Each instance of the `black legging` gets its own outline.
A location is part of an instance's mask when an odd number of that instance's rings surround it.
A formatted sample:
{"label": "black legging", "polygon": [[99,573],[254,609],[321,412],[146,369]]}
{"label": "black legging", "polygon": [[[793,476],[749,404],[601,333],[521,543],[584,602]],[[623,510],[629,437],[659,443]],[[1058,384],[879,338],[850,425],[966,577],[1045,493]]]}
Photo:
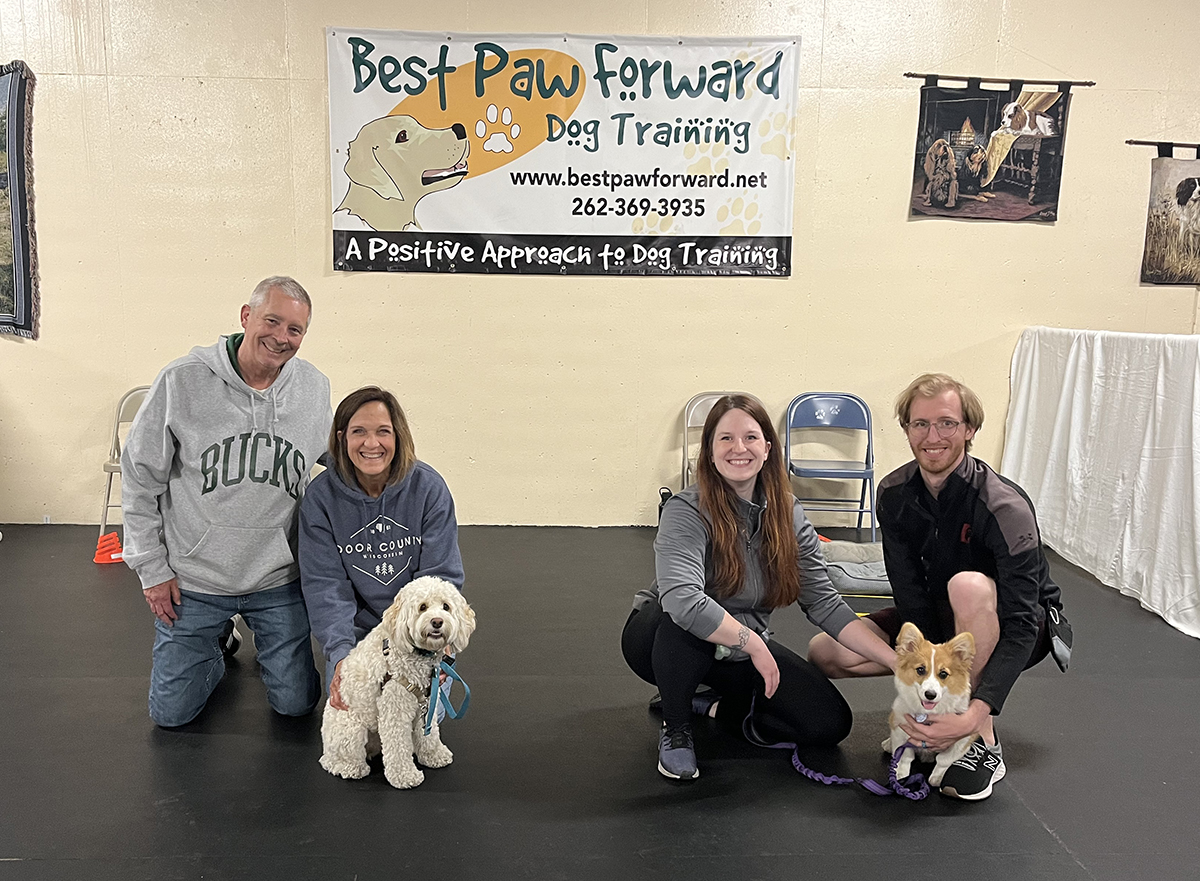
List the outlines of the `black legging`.
{"label": "black legging", "polygon": [[760,736],[773,741],[788,741],[807,746],[829,746],[837,744],[849,734],[852,722],[851,710],[839,691],[818,669],[780,643],[770,640],[766,642],[780,670],[780,684],[771,700],[763,697],[764,681],[750,661],[716,661],[714,653],[715,645],[688,633],[673,622],[654,601],[631,613],[622,633],[622,651],[628,665],[642,679],[660,688],[664,721],[671,726],[688,724],[691,714],[691,699],[700,683],[710,686],[720,697],[716,718],[723,727],[739,735],[754,698],[754,727]]}

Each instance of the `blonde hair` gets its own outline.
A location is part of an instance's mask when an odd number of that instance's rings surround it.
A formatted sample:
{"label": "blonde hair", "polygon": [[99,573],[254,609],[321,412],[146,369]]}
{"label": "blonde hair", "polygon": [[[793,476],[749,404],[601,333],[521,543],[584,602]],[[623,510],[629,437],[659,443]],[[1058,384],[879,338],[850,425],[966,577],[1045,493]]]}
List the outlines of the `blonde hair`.
{"label": "blonde hair", "polygon": [[[949,391],[955,392],[959,398],[964,422],[968,427],[978,431],[984,422],[984,412],[983,407],[977,395],[963,383],[944,373],[927,373],[915,378],[895,400],[895,414],[902,428],[907,428],[912,404],[916,398],[930,399]],[[964,446],[968,452],[971,448],[972,442],[969,438]]]}

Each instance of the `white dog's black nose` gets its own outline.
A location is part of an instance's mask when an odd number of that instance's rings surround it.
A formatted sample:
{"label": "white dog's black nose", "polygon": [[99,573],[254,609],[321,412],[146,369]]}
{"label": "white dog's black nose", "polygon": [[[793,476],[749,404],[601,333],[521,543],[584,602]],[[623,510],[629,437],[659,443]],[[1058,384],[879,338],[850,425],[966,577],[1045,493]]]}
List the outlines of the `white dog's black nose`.
{"label": "white dog's black nose", "polygon": [[435,618],[430,621],[431,628],[435,630],[439,630],[443,627],[444,620],[440,618]]}
{"label": "white dog's black nose", "polygon": [[463,140],[466,139],[467,135],[465,127],[460,123],[452,123],[451,129],[459,140]]}
{"label": "white dog's black nose", "polygon": [[926,700],[932,701],[937,698],[937,693],[932,690],[926,690],[924,693]]}

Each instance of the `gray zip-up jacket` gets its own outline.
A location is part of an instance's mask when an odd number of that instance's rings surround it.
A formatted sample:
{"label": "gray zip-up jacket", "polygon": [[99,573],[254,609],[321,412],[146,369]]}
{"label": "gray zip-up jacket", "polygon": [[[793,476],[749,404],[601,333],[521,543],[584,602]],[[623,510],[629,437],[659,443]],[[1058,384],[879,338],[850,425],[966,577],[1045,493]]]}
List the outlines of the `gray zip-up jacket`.
{"label": "gray zip-up jacket", "polygon": [[208,594],[240,595],[277,587],[297,579],[296,532],[299,503],[313,466],[325,448],[332,419],[329,380],[311,364],[294,357],[286,362],[272,386],[259,392],[240,379],[227,354],[225,335],[214,346],[198,347],[165,367],[157,376],[132,426],[122,454],[122,505],[125,528],[124,561],[136,571],[144,590],[177,576],[181,589]]}
{"label": "gray zip-up jacket", "polygon": [[[669,498],[664,508],[655,541],[656,583],[635,595],[635,609],[656,600],[679,627],[704,640],[719,627],[725,612],[768,639],[771,610],[763,604],[764,590],[761,562],[762,544],[761,517],[765,508],[759,501],[738,500],[746,565],[743,589],[730,599],[718,600],[709,593],[714,575],[711,543],[706,525],[709,516],[701,510],[698,487],[694,485]],[[835,638],[856,616],[831,584],[817,534],[800,505],[793,497],[794,524],[799,553],[800,591],[798,603],[811,622]],[[735,652],[731,661],[746,657],[743,653]]]}

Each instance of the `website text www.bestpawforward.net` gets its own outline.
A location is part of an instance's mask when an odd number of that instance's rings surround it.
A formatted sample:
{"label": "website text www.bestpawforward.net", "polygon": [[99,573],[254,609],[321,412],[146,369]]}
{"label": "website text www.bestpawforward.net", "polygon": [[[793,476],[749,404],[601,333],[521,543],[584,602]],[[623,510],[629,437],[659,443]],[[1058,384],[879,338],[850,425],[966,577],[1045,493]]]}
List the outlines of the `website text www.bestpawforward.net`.
{"label": "website text www.bestpawforward.net", "polygon": [[606,170],[594,172],[577,172],[569,165],[565,172],[521,171],[510,171],[511,182],[518,186],[582,187],[607,188],[611,193],[621,189],[650,188],[717,188],[764,189],[767,185],[767,173],[763,171],[748,175],[744,174],[731,175],[728,167],[719,173],[708,174],[667,172],[658,167],[649,172],[619,172]]}
{"label": "website text www.bestpawforward.net", "polygon": [[[601,216],[608,215],[644,216],[653,212],[661,216],[703,216],[706,212],[706,201],[702,192],[708,189],[748,189],[761,190],[767,188],[767,173],[762,171],[751,174],[732,174],[728,168],[718,173],[682,173],[665,171],[658,166],[648,172],[621,172],[609,170],[578,172],[570,166],[563,172],[529,171],[509,171],[511,183],[516,186],[571,188],[584,191],[582,195],[573,194],[571,215]],[[592,197],[586,191],[596,189],[607,190],[614,198]],[[662,195],[664,190],[688,192],[686,197]]]}

